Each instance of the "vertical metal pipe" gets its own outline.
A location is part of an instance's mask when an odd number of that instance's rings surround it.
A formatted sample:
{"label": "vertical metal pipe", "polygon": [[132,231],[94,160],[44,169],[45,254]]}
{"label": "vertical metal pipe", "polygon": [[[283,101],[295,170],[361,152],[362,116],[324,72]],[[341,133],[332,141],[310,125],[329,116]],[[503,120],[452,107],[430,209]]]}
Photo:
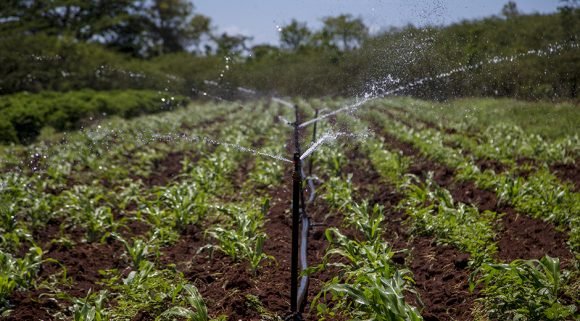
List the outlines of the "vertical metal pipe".
{"label": "vertical metal pipe", "polygon": [[[314,144],[316,141],[317,127],[317,123],[319,122],[314,122],[313,129],[312,143]],[[309,166],[309,170],[308,175],[311,176],[312,176],[313,161],[313,155],[310,156]],[[319,109],[315,109],[315,115],[314,119],[318,118],[319,113]]]}
{"label": "vertical metal pipe", "polygon": [[292,245],[291,268],[291,310],[293,314],[298,312],[298,274],[299,276],[298,268],[299,246],[299,227],[300,213],[301,179],[301,167],[300,154],[295,152],[294,157],[294,164],[295,166],[293,175],[292,214]]}

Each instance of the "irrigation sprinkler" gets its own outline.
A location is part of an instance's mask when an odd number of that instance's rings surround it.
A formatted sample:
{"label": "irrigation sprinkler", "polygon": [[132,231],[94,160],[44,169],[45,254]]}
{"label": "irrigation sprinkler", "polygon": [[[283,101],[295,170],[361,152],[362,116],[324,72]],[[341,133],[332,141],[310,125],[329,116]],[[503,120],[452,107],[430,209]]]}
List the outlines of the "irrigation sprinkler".
{"label": "irrigation sprinkler", "polygon": [[[281,122],[294,128],[294,148],[293,161],[294,165],[292,195],[292,241],[291,258],[290,313],[284,320],[295,321],[302,320],[302,314],[306,306],[309,283],[309,278],[306,274],[299,279],[300,270],[304,273],[308,268],[307,255],[309,234],[312,224],[306,212],[306,204],[311,204],[315,198],[315,189],[312,178],[313,159],[309,163],[308,175],[306,179],[310,191],[309,199],[305,201],[303,186],[303,180],[306,176],[302,165],[302,160],[312,154],[316,148],[322,145],[326,140],[333,139],[344,134],[338,133],[333,135],[325,134],[320,141],[316,141],[319,110],[315,109],[315,119],[313,128],[312,145],[305,153],[301,155],[300,138],[300,129],[306,126],[300,125],[300,115],[298,106],[277,97],[271,97],[272,100],[286,107],[295,109],[295,122],[290,122],[282,116],[278,116]],[[288,159],[240,146],[233,145],[239,150],[273,158],[283,161],[289,161]],[[238,86],[239,91],[248,94],[257,94],[257,92]],[[214,86],[221,86],[217,83],[206,80],[206,84]],[[203,138],[204,141],[216,144],[226,144]]]}

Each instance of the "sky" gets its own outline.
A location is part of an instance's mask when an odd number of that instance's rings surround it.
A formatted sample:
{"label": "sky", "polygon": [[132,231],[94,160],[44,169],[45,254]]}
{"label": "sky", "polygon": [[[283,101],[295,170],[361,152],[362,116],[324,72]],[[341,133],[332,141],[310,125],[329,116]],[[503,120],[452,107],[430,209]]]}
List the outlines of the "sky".
{"label": "sky", "polygon": [[[474,19],[499,14],[503,6],[509,0],[326,0],[193,0],[197,13],[211,17],[214,25],[219,32],[226,32],[230,34],[241,34],[253,37],[252,44],[279,44],[278,29],[287,24],[294,18],[301,22],[306,22],[309,28],[316,29],[322,27],[321,18],[329,16],[336,16],[342,14],[351,14],[356,17],[361,17],[372,33],[387,29],[392,26],[403,26],[411,23],[417,26],[434,25],[445,25],[467,19]],[[559,0],[515,0],[519,11],[525,13],[554,13],[559,5]]]}

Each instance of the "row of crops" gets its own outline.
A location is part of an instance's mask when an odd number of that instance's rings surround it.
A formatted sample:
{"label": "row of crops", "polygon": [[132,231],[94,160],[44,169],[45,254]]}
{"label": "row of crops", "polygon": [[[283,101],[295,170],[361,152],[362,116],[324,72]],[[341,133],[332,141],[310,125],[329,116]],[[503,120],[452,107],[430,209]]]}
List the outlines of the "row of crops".
{"label": "row of crops", "polygon": [[[282,120],[294,118],[294,110],[277,102],[257,101],[249,103],[196,104],[180,110],[128,120],[110,119],[79,132],[55,134],[29,146],[11,145],[0,148],[0,310],[3,319],[84,320],[279,320],[288,313],[291,245],[291,164],[280,159],[289,158],[292,142],[291,129]],[[310,288],[304,319],[410,320],[575,320],[579,303],[580,197],[573,176],[561,175],[561,168],[575,167],[580,153],[577,134],[570,130],[547,138],[506,121],[479,127],[470,119],[416,100],[384,99],[368,103],[352,114],[339,113],[318,123],[318,133],[369,133],[328,143],[312,154],[312,178],[317,187],[317,199],[306,209],[315,224],[310,230],[309,261]],[[349,102],[341,100],[295,100],[303,116],[313,117],[315,108],[339,109]],[[307,126],[303,139],[305,147],[313,129]]]}

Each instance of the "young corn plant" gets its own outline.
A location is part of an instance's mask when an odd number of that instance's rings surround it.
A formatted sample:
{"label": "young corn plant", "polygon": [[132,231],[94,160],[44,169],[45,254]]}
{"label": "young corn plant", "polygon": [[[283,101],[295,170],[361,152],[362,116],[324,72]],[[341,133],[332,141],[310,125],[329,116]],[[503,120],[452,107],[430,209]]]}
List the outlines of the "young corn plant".
{"label": "young corn plant", "polygon": [[124,220],[115,220],[110,207],[104,206],[100,206],[91,211],[84,213],[87,241],[91,243],[94,242],[102,242],[118,230],[124,224]]}
{"label": "young corn plant", "polygon": [[138,269],[132,271],[124,278],[119,273],[112,271],[110,277],[106,282],[110,290],[114,294],[116,305],[110,307],[107,312],[111,320],[132,320],[137,313],[145,311],[158,317],[154,320],[173,320],[177,319],[196,320],[209,320],[206,306],[200,294],[194,286],[187,283],[182,274],[172,270],[158,270],[152,262],[142,261]]}
{"label": "young corn plant", "polygon": [[93,293],[92,294],[90,290],[86,297],[82,299],[76,298],[72,298],[72,305],[71,309],[73,313],[73,321],[106,321],[111,320],[106,309],[105,304],[108,299],[109,293],[106,291],[101,291],[97,293]]}
{"label": "young corn plant", "polygon": [[[417,308],[405,302],[404,292],[415,293],[412,287],[413,281],[410,271],[397,268],[391,260],[394,253],[388,244],[383,240],[381,235],[382,231],[381,226],[384,220],[383,208],[378,204],[370,209],[367,202],[360,204],[352,201],[352,188],[349,181],[331,180],[327,183],[324,196],[334,208],[342,208],[345,216],[345,223],[357,229],[363,235],[362,240],[350,239],[344,235],[336,228],[331,228],[326,231],[326,237],[331,245],[320,268],[324,268],[328,263],[331,257],[341,257],[349,263],[334,263],[341,271],[342,277],[336,277],[327,283],[311,304],[317,308],[319,319],[331,319],[339,315],[354,319],[395,321],[404,320],[422,320]],[[331,294],[332,305],[328,306],[320,301],[320,297],[326,297],[327,292]],[[348,201],[340,200],[341,196]]]}
{"label": "young corn plant", "polygon": [[28,288],[34,284],[36,276],[40,269],[42,263],[46,261],[42,259],[43,253],[42,249],[38,247],[32,247],[26,255],[22,258],[14,258],[11,254],[0,251],[0,313],[7,308],[7,300],[15,289],[24,289]]}
{"label": "young corn plant", "polygon": [[489,318],[493,320],[522,320],[529,321],[552,320],[574,320],[577,316],[578,302],[572,298],[564,299],[563,291],[570,279],[570,275],[567,271],[561,272],[559,259],[546,256],[539,260],[516,260],[508,264],[483,264],[480,269],[481,277],[477,282],[485,285],[480,292],[484,296],[480,299]]}
{"label": "young corn plant", "polygon": [[16,218],[16,205],[10,202],[5,202],[0,198],[0,249],[15,250],[21,243],[23,239],[30,239],[29,235]]}
{"label": "young corn plant", "polygon": [[497,249],[495,238],[494,223],[498,217],[497,213],[490,211],[481,212],[475,207],[454,201],[450,192],[434,183],[429,176],[424,183],[412,183],[405,186],[407,196],[399,205],[412,219],[414,229],[420,233],[435,235],[439,242],[455,245],[462,250],[471,254],[471,263],[477,266],[485,262],[490,262]]}
{"label": "young corn plant", "polygon": [[[249,175],[248,183],[250,183],[254,186],[263,188],[269,186],[274,182],[280,182],[282,178],[283,174],[283,169],[282,165],[278,162],[273,162],[264,158],[260,157],[255,160],[255,170],[251,171]],[[265,150],[265,152],[270,152],[273,154],[277,154],[276,149],[273,148]]]}
{"label": "young corn plant", "polygon": [[120,235],[114,234],[113,236],[117,239],[124,245],[125,251],[124,255],[129,258],[130,261],[134,270],[138,270],[142,263],[150,256],[153,251],[153,247],[150,243],[138,238],[134,238],[132,242],[130,242],[121,237]]}
{"label": "young corn plant", "polygon": [[33,221],[28,224],[24,219],[29,217],[28,215],[36,202],[38,195],[32,191],[31,186],[35,183],[30,179],[17,173],[9,173],[4,176],[0,182],[0,250],[16,251],[24,240],[33,240],[28,230],[32,225]]}
{"label": "young corn plant", "polygon": [[161,190],[160,198],[170,215],[175,227],[179,230],[185,229],[188,225],[197,223],[207,213],[207,194],[196,184],[184,182],[182,183],[175,184]]}
{"label": "young corn plant", "polygon": [[207,308],[203,299],[196,287],[190,284],[186,284],[182,286],[182,291],[185,292],[185,298],[190,308],[180,307],[182,306],[177,306],[170,308],[162,313],[160,316],[161,320],[162,318],[175,317],[184,318],[189,321],[208,321],[209,319]]}
{"label": "young corn plant", "polygon": [[366,151],[373,166],[381,176],[386,178],[391,182],[397,184],[403,181],[404,175],[409,167],[410,163],[409,159],[405,157],[399,152],[393,152],[384,148],[381,137],[381,141],[371,140],[367,145],[365,143]]}
{"label": "young corn plant", "polygon": [[324,148],[317,151],[316,158],[317,163],[320,163],[322,167],[330,169],[331,177],[336,176],[341,176],[342,171],[343,167],[347,160],[345,155],[337,148]]}
{"label": "young corn plant", "polygon": [[[350,264],[337,264],[343,271],[343,278],[336,277],[327,283],[323,290],[313,302],[317,307],[319,317],[341,315],[352,319],[396,321],[409,320],[417,321],[422,319],[418,309],[405,302],[404,292],[408,291],[413,293],[412,285],[413,283],[410,271],[396,268],[391,260],[394,253],[386,243],[379,238],[366,241],[352,240],[343,235],[335,228],[327,229],[326,236],[333,246],[327,253],[325,261],[332,256],[344,257]],[[327,292],[332,294],[333,307],[319,302],[320,297],[326,296]]]}
{"label": "young corn plant", "polygon": [[352,185],[351,180],[352,176],[350,173],[346,180],[344,180],[339,177],[332,177],[324,184],[323,189],[324,190],[323,197],[326,202],[332,207],[338,210],[346,208],[350,204],[352,204]]}
{"label": "young corn plant", "polygon": [[216,249],[231,257],[235,260],[248,259],[253,273],[256,273],[259,265],[264,259],[273,259],[273,257],[268,255],[263,252],[263,245],[267,235],[261,230],[264,222],[264,218],[268,211],[269,207],[269,200],[267,199],[262,202],[261,208],[256,208],[256,206],[251,204],[246,204],[240,207],[236,206],[225,207],[221,208],[229,220],[224,226],[215,226],[208,229],[207,234],[219,242],[216,245],[210,244],[200,249]]}
{"label": "young corn plant", "polygon": [[348,205],[345,217],[346,224],[355,228],[359,231],[362,232],[366,240],[379,240],[381,236],[382,230],[381,225],[385,217],[383,211],[383,207],[377,203],[370,209],[367,201],[366,200],[359,204],[354,202]]}

